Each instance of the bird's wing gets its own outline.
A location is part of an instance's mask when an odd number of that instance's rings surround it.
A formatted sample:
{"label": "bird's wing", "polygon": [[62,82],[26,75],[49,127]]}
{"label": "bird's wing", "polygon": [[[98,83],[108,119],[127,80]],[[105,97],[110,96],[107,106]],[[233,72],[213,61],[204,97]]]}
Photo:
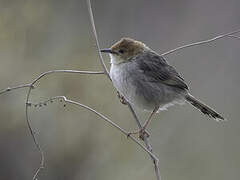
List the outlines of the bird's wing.
{"label": "bird's wing", "polygon": [[161,56],[157,54],[154,52],[146,52],[134,58],[141,72],[145,74],[146,80],[147,81],[157,83],[162,83],[167,85],[170,86],[182,89],[188,89],[188,87],[184,80],[176,70],[175,68],[168,64],[166,60]]}

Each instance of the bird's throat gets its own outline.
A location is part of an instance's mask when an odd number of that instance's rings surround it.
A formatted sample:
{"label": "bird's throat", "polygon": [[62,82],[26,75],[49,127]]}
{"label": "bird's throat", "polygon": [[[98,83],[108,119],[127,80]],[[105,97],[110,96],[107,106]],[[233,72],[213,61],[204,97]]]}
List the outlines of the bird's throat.
{"label": "bird's throat", "polygon": [[111,64],[117,65],[122,63],[125,62],[124,59],[123,59],[120,57],[116,55],[112,54],[110,54]]}

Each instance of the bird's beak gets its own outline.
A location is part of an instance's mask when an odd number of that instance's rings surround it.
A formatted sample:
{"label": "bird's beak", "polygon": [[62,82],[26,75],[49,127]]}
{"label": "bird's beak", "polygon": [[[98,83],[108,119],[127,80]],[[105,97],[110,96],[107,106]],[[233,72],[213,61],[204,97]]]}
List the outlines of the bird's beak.
{"label": "bird's beak", "polygon": [[109,48],[107,49],[101,49],[100,51],[104,53],[106,53],[117,54],[117,53],[113,51]]}

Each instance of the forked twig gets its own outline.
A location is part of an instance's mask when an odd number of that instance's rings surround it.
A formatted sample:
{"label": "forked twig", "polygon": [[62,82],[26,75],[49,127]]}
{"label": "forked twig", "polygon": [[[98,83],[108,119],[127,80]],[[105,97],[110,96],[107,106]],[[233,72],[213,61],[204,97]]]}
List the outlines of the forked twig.
{"label": "forked twig", "polygon": [[[151,156],[154,166],[155,174],[157,178],[157,180],[161,180],[160,172],[158,162],[160,161],[156,160],[153,156]],[[136,114],[131,105],[127,102],[129,108],[140,130],[141,129],[142,129],[143,126],[141,124]],[[153,152],[151,144],[150,144],[148,139],[147,134],[144,134],[143,140],[145,144],[145,145],[149,151]]]}
{"label": "forked twig", "polygon": [[50,71],[43,73],[36,78],[36,79],[32,81],[32,83],[28,86],[29,88],[26,99],[25,113],[26,117],[27,124],[31,135],[33,139],[34,143],[40,154],[40,165],[37,169],[33,177],[33,180],[35,180],[41,170],[44,166],[44,154],[39,143],[38,142],[34,132],[31,126],[30,119],[29,121],[28,107],[31,106],[31,103],[29,102],[30,94],[33,88],[35,83],[36,83],[41,79],[47,75],[55,73],[69,73],[86,74],[93,74],[97,75],[100,74],[104,74],[104,73],[100,71],[101,72],[86,71],[68,70],[53,70],[51,71]]}
{"label": "forked twig", "polygon": [[[102,67],[104,71],[97,72],[89,71],[62,70],[56,70],[50,71],[43,73],[35,79],[30,83],[16,86],[7,88],[1,91],[0,90],[0,95],[13,90],[24,88],[29,88],[26,99],[26,105],[25,109],[27,124],[35,144],[41,156],[41,160],[39,168],[36,171],[33,178],[35,180],[38,174],[44,165],[44,155],[40,145],[38,142],[34,132],[31,126],[28,112],[28,108],[32,105],[29,101],[31,92],[37,82],[44,77],[50,74],[57,73],[67,73],[90,74],[104,74],[111,80],[110,76],[103,59],[101,54],[95,26],[94,19],[91,6],[91,1],[87,0],[88,9],[90,17],[93,32],[96,44],[99,57]],[[206,44],[225,37],[229,37],[233,38],[240,39],[240,37],[233,34],[240,32],[240,30],[236,30],[229,33],[223,34],[210,39],[181,46],[161,54],[163,56],[165,56],[180,50],[190,47]],[[86,109],[94,113],[109,123],[114,127],[121,131],[123,134],[128,135],[128,133],[119,126],[110,120],[106,117],[95,110],[85,105],[68,99],[64,96],[58,96],[50,99],[63,99],[67,103],[73,104]],[[150,155],[153,161],[154,165],[155,172],[157,180],[161,180],[160,176],[158,164],[158,159],[152,152],[152,148],[146,136],[144,136],[144,140],[145,146],[144,146],[132,136],[129,136],[129,138],[139,145],[143,149]],[[138,118],[131,105],[127,103],[131,113],[136,121],[139,128],[143,128]]]}
{"label": "forked twig", "polygon": [[[50,70],[52,71],[48,71],[41,74],[38,78],[43,78],[41,77],[45,76],[49,74],[56,73],[71,73],[86,74],[104,74],[104,72],[102,71],[85,71],[69,70]],[[5,94],[3,93],[9,92],[13,90],[15,90],[29,87],[33,88],[35,87],[31,84],[34,82],[26,84],[19,85],[17,86],[9,87],[0,91],[0,95]]]}
{"label": "forked twig", "polygon": [[[94,21],[94,19],[91,5],[91,1],[89,0],[87,0],[88,8],[89,13],[92,27],[93,32],[97,46],[97,49],[102,66],[104,69],[104,71],[110,80],[111,80],[107,69],[101,54],[100,48],[98,40],[98,38]],[[160,174],[159,172],[158,161],[155,157],[150,155],[151,159],[152,158],[154,165],[155,172],[157,179],[157,180],[161,180]],[[129,108],[139,128],[142,129],[142,126],[132,107],[128,101],[127,103]],[[149,142],[146,134],[145,134],[143,139],[146,147],[148,150],[152,152],[152,148]]]}
{"label": "forked twig", "polygon": [[49,99],[40,103],[36,104],[31,103],[31,105],[46,104],[49,102],[51,102],[58,99],[62,100],[66,103],[68,103],[76,105],[79,107],[86,109],[94,113],[101,118],[111,125],[111,126],[115,128],[121,132],[128,137],[137,144],[146,152],[151,156],[158,161],[158,158],[150,151],[135,138],[130,135],[129,137],[129,133],[122,128],[118,125],[102,114],[92,108],[88,106],[72,100],[67,99],[65,96],[57,96],[55,97],[49,98]]}
{"label": "forked twig", "polygon": [[[33,177],[33,180],[35,180],[41,170],[44,166],[44,155],[40,145],[31,126],[29,118],[28,109],[28,108],[33,104],[29,102],[31,92],[35,84],[41,79],[47,75],[55,73],[69,73],[88,74],[94,74],[96,75],[101,74],[105,74],[105,73],[101,71],[97,72],[89,71],[84,71],[66,70],[54,70],[50,71],[43,73],[31,82],[33,83],[28,84],[29,89],[27,95],[26,100],[25,113],[28,127],[31,135],[33,139],[34,143],[38,150],[40,154],[41,159],[40,161],[40,165],[36,171]],[[113,126],[117,128],[123,133],[126,135],[128,135],[128,133],[110,120],[101,114],[87,106],[74,101],[69,100],[63,96],[59,96],[56,98],[62,98],[66,102],[80,106],[85,108],[95,113],[107,121]],[[134,138],[133,137],[129,137],[149,154],[150,156],[155,159],[156,162],[158,162],[158,158],[150,151]]]}
{"label": "forked twig", "polygon": [[91,23],[94,36],[96,44],[99,57],[101,64],[105,73],[111,81],[110,75],[109,77],[109,73],[105,64],[102,56],[100,52],[100,48],[98,40],[98,38],[95,25],[94,21],[94,17],[93,16],[91,4],[90,0],[87,0],[88,11],[89,13]]}

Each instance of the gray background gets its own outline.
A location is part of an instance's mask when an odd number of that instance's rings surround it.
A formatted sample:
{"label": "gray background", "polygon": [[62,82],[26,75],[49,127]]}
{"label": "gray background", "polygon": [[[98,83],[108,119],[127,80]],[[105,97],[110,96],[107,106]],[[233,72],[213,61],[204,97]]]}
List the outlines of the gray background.
{"label": "gray background", "polygon": [[[168,180],[237,180],[240,176],[240,152],[239,89],[240,85],[239,76],[240,40],[226,38],[207,45],[186,49],[167,56],[169,63],[175,66],[189,84],[193,95],[197,97],[223,114],[229,121],[225,123],[218,123],[207,118],[189,105],[176,106],[155,116],[148,128],[151,135],[151,141],[154,150],[160,160],[160,170],[163,179]],[[0,89],[29,82],[43,72],[54,69],[101,70],[95,47],[85,1],[71,0],[67,1],[53,0],[0,0]],[[40,179],[51,180],[69,179],[73,180],[80,179],[116,180],[129,179],[156,179],[152,165],[147,154],[124,136],[90,112],[68,105],[64,108],[62,103],[55,102],[46,107],[38,108],[30,108],[30,117],[33,127],[39,132],[38,139],[45,153],[46,163],[45,169],[40,173]],[[108,47],[117,40],[124,36],[131,37],[144,42],[158,53],[164,52],[184,44],[210,38],[216,35],[234,30],[240,27],[240,0],[192,0],[144,1],[137,0],[131,1],[125,0],[119,1],[93,0],[92,4],[101,47]],[[0,179],[31,179],[35,170],[39,164],[39,155],[30,136],[25,119],[24,105],[26,90],[17,90],[0,96]],[[90,106],[107,116],[126,130],[136,129],[136,125],[131,115],[126,107],[120,104],[111,83],[106,77],[71,74],[55,74],[43,79],[32,93],[31,101],[38,102],[52,96],[62,95]],[[147,117],[149,113],[137,111],[142,121]],[[109,67],[109,57],[104,55],[106,63]]]}

